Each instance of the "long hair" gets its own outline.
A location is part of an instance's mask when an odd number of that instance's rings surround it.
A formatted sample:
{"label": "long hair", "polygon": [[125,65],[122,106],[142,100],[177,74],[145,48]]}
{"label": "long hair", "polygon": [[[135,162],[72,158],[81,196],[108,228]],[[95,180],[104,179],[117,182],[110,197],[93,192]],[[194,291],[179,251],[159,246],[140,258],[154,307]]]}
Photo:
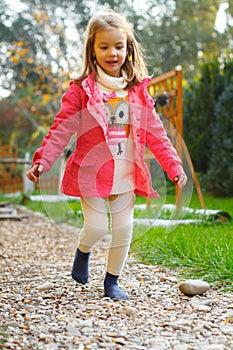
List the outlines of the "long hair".
{"label": "long hair", "polygon": [[144,61],[144,57],[142,48],[135,38],[133,30],[130,25],[124,17],[120,14],[112,10],[108,10],[103,12],[97,13],[90,19],[85,32],[84,53],[83,66],[79,78],[75,79],[79,83],[91,73],[93,72],[97,75],[96,61],[94,53],[94,46],[95,36],[98,31],[105,30],[112,30],[115,28],[122,30],[126,34],[127,38],[127,53],[125,61],[121,68],[121,70],[125,72],[127,84],[126,89],[130,88],[138,82],[142,82],[145,77],[148,77],[148,71],[146,65]]}

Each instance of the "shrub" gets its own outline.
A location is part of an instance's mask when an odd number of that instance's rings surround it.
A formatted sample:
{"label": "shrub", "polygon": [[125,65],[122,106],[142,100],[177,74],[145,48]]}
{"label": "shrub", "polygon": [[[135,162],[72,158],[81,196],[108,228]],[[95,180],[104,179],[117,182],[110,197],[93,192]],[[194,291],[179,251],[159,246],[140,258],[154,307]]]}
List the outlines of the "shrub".
{"label": "shrub", "polygon": [[232,141],[232,116],[233,108],[232,104],[233,96],[232,92],[233,80],[233,62],[225,62],[223,69],[218,61],[215,60],[204,64],[201,68],[199,77],[184,90],[184,138],[188,148],[194,165],[195,171],[199,172],[204,180],[205,187],[214,194],[220,196],[232,195]]}
{"label": "shrub", "polygon": [[233,83],[227,86],[226,86],[215,105],[215,123],[211,127],[212,140],[210,149],[211,151],[211,157],[210,155],[208,170],[205,176],[205,187],[214,194],[220,196],[233,196],[233,124],[232,120],[233,112]]}

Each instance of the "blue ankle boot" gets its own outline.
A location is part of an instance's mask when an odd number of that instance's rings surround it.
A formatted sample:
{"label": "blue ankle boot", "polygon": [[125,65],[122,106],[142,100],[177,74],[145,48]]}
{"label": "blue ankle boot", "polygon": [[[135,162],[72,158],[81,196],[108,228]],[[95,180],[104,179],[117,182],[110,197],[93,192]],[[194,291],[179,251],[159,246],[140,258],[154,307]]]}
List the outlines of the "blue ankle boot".
{"label": "blue ankle boot", "polygon": [[78,248],[76,251],[75,258],[73,263],[72,272],[72,278],[77,282],[82,284],[86,284],[88,282],[89,272],[89,262],[90,252],[86,253],[81,252]]}
{"label": "blue ankle boot", "polygon": [[129,298],[128,294],[124,293],[118,286],[118,280],[119,276],[116,276],[111,274],[107,272],[105,277],[104,284],[104,295],[113,299],[129,299]]}

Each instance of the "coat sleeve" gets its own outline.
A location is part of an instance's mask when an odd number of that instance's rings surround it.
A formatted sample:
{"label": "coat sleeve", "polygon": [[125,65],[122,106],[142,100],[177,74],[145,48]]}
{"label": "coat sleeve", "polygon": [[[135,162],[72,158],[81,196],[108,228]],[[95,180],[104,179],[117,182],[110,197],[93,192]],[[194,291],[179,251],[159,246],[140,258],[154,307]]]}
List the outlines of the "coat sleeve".
{"label": "coat sleeve", "polygon": [[55,116],[53,125],[50,128],[48,134],[44,138],[41,146],[35,153],[33,157],[33,164],[38,163],[42,164],[44,167],[44,172],[50,171],[50,169],[69,142],[72,135],[77,131],[80,118],[79,118],[81,107],[80,90],[81,88],[77,86],[73,83],[71,83],[71,86],[63,96],[62,99],[61,108],[58,114]]}
{"label": "coat sleeve", "polygon": [[150,96],[148,96],[150,103],[147,115],[146,130],[146,142],[148,146],[163,169],[167,174],[169,178],[173,181],[175,177],[179,175],[184,174],[183,166],[182,165],[182,161],[167,135],[166,131],[161,120],[159,116],[155,111]]}

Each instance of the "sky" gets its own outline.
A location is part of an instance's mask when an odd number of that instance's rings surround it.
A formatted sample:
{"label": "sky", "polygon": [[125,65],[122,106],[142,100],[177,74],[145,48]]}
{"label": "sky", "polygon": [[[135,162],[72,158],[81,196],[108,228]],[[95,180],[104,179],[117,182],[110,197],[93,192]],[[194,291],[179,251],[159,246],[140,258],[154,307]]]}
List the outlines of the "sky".
{"label": "sky", "polygon": [[223,33],[225,29],[227,24],[227,20],[225,11],[228,7],[229,5],[226,3],[221,3],[216,18],[215,26],[217,31],[218,30],[221,33]]}

